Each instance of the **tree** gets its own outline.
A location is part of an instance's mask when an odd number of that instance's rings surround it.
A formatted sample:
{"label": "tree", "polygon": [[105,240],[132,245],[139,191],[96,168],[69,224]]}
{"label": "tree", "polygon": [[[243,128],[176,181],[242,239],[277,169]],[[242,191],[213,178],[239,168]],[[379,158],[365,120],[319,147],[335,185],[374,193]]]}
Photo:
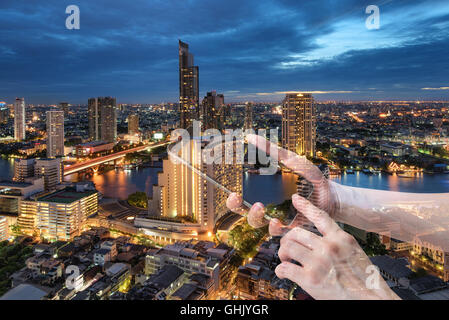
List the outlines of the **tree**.
{"label": "tree", "polygon": [[10,228],[13,234],[17,235],[21,235],[22,234],[21,227],[17,224],[13,224],[15,225],[11,225]]}
{"label": "tree", "polygon": [[237,252],[240,257],[245,258],[253,256],[256,252],[257,246],[262,239],[268,232],[268,227],[266,226],[258,229],[252,228],[246,221],[234,227],[229,233],[229,240],[231,245],[235,248]]}
{"label": "tree", "polygon": [[367,239],[366,243],[363,248],[365,252],[368,256],[371,256],[384,255],[388,253],[385,246],[381,243],[377,234],[373,233],[368,233],[367,235]]}
{"label": "tree", "polygon": [[148,198],[145,192],[137,192],[130,195],[129,195],[128,199],[128,203],[133,206],[146,209],[148,206]]}

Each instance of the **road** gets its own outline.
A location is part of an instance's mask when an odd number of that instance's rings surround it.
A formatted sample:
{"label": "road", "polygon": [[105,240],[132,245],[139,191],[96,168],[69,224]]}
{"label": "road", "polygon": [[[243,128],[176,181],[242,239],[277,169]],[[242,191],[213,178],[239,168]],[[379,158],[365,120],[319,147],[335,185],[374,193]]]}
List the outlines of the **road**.
{"label": "road", "polygon": [[89,168],[97,166],[101,164],[116,160],[124,157],[128,154],[142,151],[146,150],[150,150],[157,147],[169,144],[171,142],[161,142],[151,145],[141,146],[123,151],[118,152],[104,156],[71,165],[64,168],[64,175],[69,175]]}

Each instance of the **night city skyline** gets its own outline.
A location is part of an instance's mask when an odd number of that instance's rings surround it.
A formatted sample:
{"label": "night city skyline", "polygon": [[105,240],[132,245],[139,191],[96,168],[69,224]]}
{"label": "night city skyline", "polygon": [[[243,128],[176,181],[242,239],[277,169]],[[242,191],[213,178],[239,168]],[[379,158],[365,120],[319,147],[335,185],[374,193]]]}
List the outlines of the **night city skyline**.
{"label": "night city skyline", "polygon": [[[247,1],[215,6],[206,1],[182,2],[160,2],[134,1],[123,8],[119,1],[76,1],[48,1],[28,7],[26,3],[14,1],[1,1],[0,12],[2,18],[0,67],[2,71],[0,86],[4,90],[0,99],[12,104],[16,97],[25,97],[27,104],[56,104],[61,101],[68,101],[72,104],[85,104],[90,96],[116,96],[119,103],[145,103],[176,102],[178,98],[177,47],[178,39],[188,42],[195,55],[195,63],[200,66],[199,75],[200,97],[213,89],[223,93],[227,102],[252,100],[280,102],[287,91],[309,91],[319,100],[445,100],[449,98],[449,85],[445,71],[449,67],[446,57],[448,52],[449,4],[444,1],[382,1],[376,4],[380,7],[380,30],[367,30],[365,9],[370,3],[363,1],[323,1],[311,3],[298,3],[294,1]],[[66,30],[65,25],[65,8],[72,3],[80,7],[80,30]]]}
{"label": "night city skyline", "polygon": [[[449,0],[324,0],[320,1],[294,0],[130,0],[46,0],[41,2],[1,0],[0,9],[0,301],[21,300],[155,301],[165,315],[205,317],[276,315],[280,310],[296,316],[310,300],[449,300],[449,16]],[[120,306],[129,315],[136,307]],[[169,308],[160,301],[172,301]],[[275,301],[291,301],[281,305]]]}

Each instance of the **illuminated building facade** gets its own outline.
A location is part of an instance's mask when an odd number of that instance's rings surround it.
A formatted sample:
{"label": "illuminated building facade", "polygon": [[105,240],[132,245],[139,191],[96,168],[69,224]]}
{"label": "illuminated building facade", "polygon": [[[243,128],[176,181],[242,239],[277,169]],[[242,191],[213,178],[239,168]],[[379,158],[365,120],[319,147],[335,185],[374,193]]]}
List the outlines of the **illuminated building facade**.
{"label": "illuminated building facade", "polygon": [[26,178],[33,177],[34,175],[34,171],[35,159],[15,159],[14,168],[14,181],[23,182]]}
{"label": "illuminated building facade", "polygon": [[45,195],[34,200],[27,200],[21,201],[18,222],[22,232],[30,235],[37,234],[46,239],[68,241],[80,234],[88,216],[95,214],[98,210],[98,192],[94,189],[77,186],[76,188],[70,187]]}
{"label": "illuminated building facade", "polygon": [[192,121],[198,119],[199,115],[199,70],[198,66],[194,66],[194,56],[189,51],[189,45],[179,40],[179,83],[180,99],[179,103],[180,113],[180,128],[187,128],[192,126]]}
{"label": "illuminated building facade", "polygon": [[18,208],[19,213],[17,221],[17,225],[19,226],[21,232],[27,235],[33,235],[37,234],[36,223],[37,213],[38,207],[36,201],[32,200],[21,200],[19,203],[19,210]]}
{"label": "illuminated building facade", "polygon": [[99,97],[97,98],[92,98],[88,100],[88,116],[89,140],[96,141],[100,140],[111,143],[116,141],[117,135],[117,112],[116,99],[111,97]]}
{"label": "illuminated building facade", "polygon": [[316,151],[316,117],[315,104],[311,94],[294,93],[292,94],[287,94],[282,107],[282,147],[300,155],[305,155],[311,157],[315,157]]}
{"label": "illuminated building facade", "polygon": [[207,93],[202,102],[200,117],[202,124],[202,130],[215,129],[222,130],[224,121],[223,117],[224,117],[224,94],[217,94],[215,90]]}
{"label": "illuminated building facade", "polygon": [[47,111],[46,115],[47,119],[47,157],[49,158],[60,157],[64,156],[64,111]]}
{"label": "illuminated building facade", "polygon": [[84,157],[89,156],[95,154],[106,153],[112,150],[113,150],[114,144],[115,143],[106,143],[102,141],[91,141],[93,142],[89,142],[82,144],[76,146],[76,156],[79,157]]}
{"label": "illuminated building facade", "polygon": [[0,124],[7,124],[9,117],[10,112],[8,108],[4,108],[0,102]]}
{"label": "illuminated building facade", "polygon": [[44,177],[44,186],[45,190],[54,190],[58,184],[60,184],[63,180],[63,166],[62,162],[60,158],[54,159],[36,159],[34,167],[34,177]]}
{"label": "illuminated building facade", "polygon": [[15,140],[20,141],[25,140],[26,125],[26,121],[25,117],[26,115],[25,106],[25,102],[24,98],[16,98],[14,105],[14,136]]}
{"label": "illuminated building facade", "polygon": [[413,243],[413,249],[412,253],[417,256],[425,257],[427,259],[426,261],[430,260],[430,264],[433,268],[437,268],[434,271],[441,273],[445,282],[449,281],[449,252],[443,248],[447,245],[447,231],[441,231],[431,234],[423,235],[419,235],[414,238]]}
{"label": "illuminated building facade", "polygon": [[7,219],[4,217],[0,216],[0,241],[3,241],[8,240],[9,236],[9,227]]}
{"label": "illuminated building facade", "polygon": [[247,102],[245,105],[245,115],[244,126],[244,130],[248,130],[253,128],[253,106],[251,102]]}
{"label": "illuminated building facade", "polygon": [[139,134],[139,116],[136,114],[132,114],[128,116],[128,134],[130,135],[134,135]]}
{"label": "illuminated building facade", "polygon": [[[180,163],[175,163],[168,159],[163,159],[163,171],[158,174],[158,185],[153,186],[153,198],[149,203],[149,214],[155,216],[172,218],[181,217],[198,224],[198,232],[212,232],[217,221],[221,217],[228,211],[226,204],[228,194],[194,172],[187,165]],[[192,139],[189,145],[190,149],[189,162],[208,176],[233,192],[242,193],[242,165],[233,160],[233,164],[225,164],[223,151],[223,159],[222,164],[207,164],[202,160],[203,150],[205,143]]]}
{"label": "illuminated building facade", "polygon": [[27,178],[27,182],[12,182],[4,181],[0,182],[0,213],[10,216],[17,216],[19,212],[19,207],[20,201],[34,194],[44,191],[44,184],[42,178]]}

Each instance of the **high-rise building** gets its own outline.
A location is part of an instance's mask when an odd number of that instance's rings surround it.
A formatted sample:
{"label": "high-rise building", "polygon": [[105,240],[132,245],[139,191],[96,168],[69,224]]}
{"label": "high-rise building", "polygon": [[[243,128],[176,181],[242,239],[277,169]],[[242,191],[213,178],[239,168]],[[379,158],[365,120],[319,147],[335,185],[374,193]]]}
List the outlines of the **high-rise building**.
{"label": "high-rise building", "polygon": [[245,105],[245,115],[244,126],[244,130],[245,130],[253,129],[253,106],[251,102],[247,102]]}
{"label": "high-rise building", "polygon": [[223,130],[224,106],[224,94],[218,94],[214,91],[207,93],[202,102],[200,115],[200,119],[202,123],[202,130],[213,129]]}
{"label": "high-rise building", "polygon": [[111,97],[100,97],[98,98],[92,98],[88,100],[88,113],[89,135],[90,140],[95,141],[102,140],[102,141],[111,143],[116,141],[117,135],[117,114],[116,99]]}
{"label": "high-rise building", "polygon": [[68,117],[69,109],[69,103],[67,102],[61,102],[59,103],[59,107],[64,113],[64,118],[67,118]]}
{"label": "high-rise building", "polygon": [[10,114],[9,112],[10,117],[14,117],[14,113],[15,103],[11,104],[10,104],[7,106],[10,112]]}
{"label": "high-rise building", "polygon": [[[158,185],[153,186],[153,198],[149,203],[149,214],[153,215],[172,218],[184,218],[199,225],[199,232],[212,232],[216,223],[228,210],[226,206],[226,202],[228,194],[220,188],[218,188],[196,173],[188,166],[182,163],[176,163],[168,159],[163,159],[163,171],[158,174]],[[242,165],[236,163],[235,157],[232,164],[225,164],[225,152],[223,152],[223,159],[222,164],[208,164],[202,160],[203,149],[206,141],[204,136],[201,143],[194,139],[185,147],[190,148],[189,157],[189,163],[223,186],[234,192],[242,193]]]}
{"label": "high-rise building", "polygon": [[46,115],[47,117],[47,157],[52,158],[62,156],[64,156],[64,111],[47,111]]}
{"label": "high-rise building", "polygon": [[311,94],[294,93],[290,94],[287,94],[282,107],[282,147],[298,154],[313,157],[315,156],[316,138],[316,119],[315,104]]}
{"label": "high-rise building", "polygon": [[0,241],[3,241],[8,240],[9,236],[9,227],[7,219],[4,217],[0,216]]}
{"label": "high-rise building", "polygon": [[128,116],[128,134],[130,135],[134,135],[139,133],[139,116],[136,114],[132,114]]}
{"label": "high-rise building", "polygon": [[189,45],[179,40],[179,84],[180,96],[179,105],[180,111],[180,124],[181,128],[187,128],[191,126],[193,120],[197,120],[199,116],[199,70],[198,66],[194,66],[194,56],[189,51]]}
{"label": "high-rise building", "polygon": [[8,122],[9,118],[9,113],[10,113],[9,109],[4,107],[0,107],[0,124],[6,124]]}
{"label": "high-rise building", "polygon": [[34,175],[34,171],[35,159],[16,159],[14,165],[14,181],[21,182],[25,181],[26,178],[33,177]]}
{"label": "high-rise building", "polygon": [[58,184],[60,184],[63,180],[63,166],[62,162],[60,158],[54,159],[36,159],[34,170],[34,177],[44,177],[44,186],[45,190],[54,190]]}
{"label": "high-rise building", "polygon": [[228,104],[223,106],[223,122],[224,126],[231,126],[233,121],[232,120],[232,109],[230,104]]}
{"label": "high-rise building", "polygon": [[32,235],[36,233],[46,239],[68,241],[80,234],[88,216],[95,214],[98,210],[98,192],[90,186],[75,185],[77,187],[68,187],[40,197],[34,200],[30,199],[21,201],[18,222],[19,226],[24,233]]}
{"label": "high-rise building", "polygon": [[24,98],[16,98],[14,105],[14,138],[18,141],[25,140],[26,134],[25,135],[26,129],[26,122],[25,118],[26,114],[25,107],[25,102]]}

